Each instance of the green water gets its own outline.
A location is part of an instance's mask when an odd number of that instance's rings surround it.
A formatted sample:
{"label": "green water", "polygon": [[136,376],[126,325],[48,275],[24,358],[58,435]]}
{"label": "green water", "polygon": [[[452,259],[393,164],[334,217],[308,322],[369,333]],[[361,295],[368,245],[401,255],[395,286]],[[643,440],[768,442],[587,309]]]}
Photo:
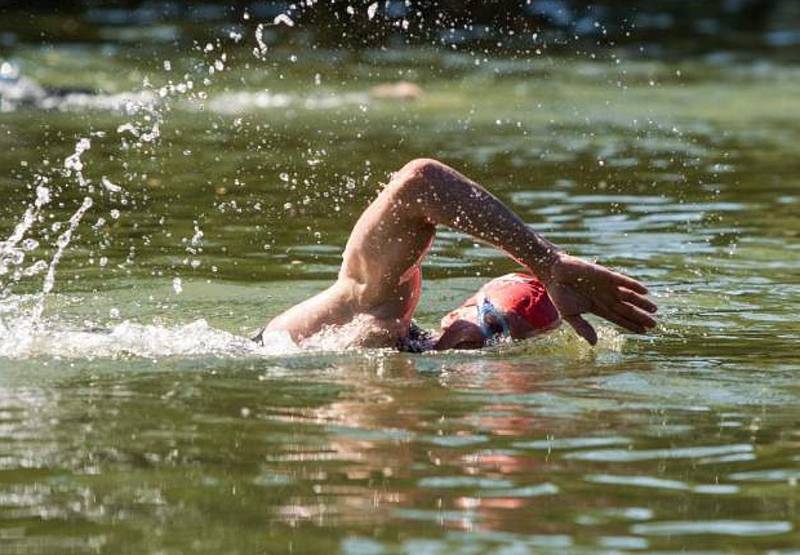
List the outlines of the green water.
{"label": "green water", "polygon": [[[46,272],[4,283],[0,303],[0,553],[296,553],[749,552],[794,553],[800,546],[800,385],[799,376],[800,222],[800,69],[745,56],[681,61],[480,58],[423,50],[356,53],[276,49],[260,62],[247,47],[225,47],[227,69],[204,85],[196,65],[220,53],[113,47],[19,47],[8,53],[25,75],[46,86],[116,93],[192,78],[194,90],[170,95],[152,112],[160,121],[160,140],[138,146],[121,124],[150,125],[145,116],[60,100],[53,110],[23,104],[0,115],[0,236],[8,238],[35,196],[36,175],[45,176],[53,197],[26,235],[39,241],[19,267],[51,261],[62,227],[87,195],[94,200],[56,268],[54,292],[44,299],[42,320],[30,322]],[[661,308],[660,329],[646,337],[624,336],[607,326],[593,351],[565,330],[537,342],[480,353],[296,352],[280,337],[260,350],[245,339],[260,323],[330,283],[352,223],[391,171],[420,156],[439,158],[486,185],[536,228],[572,253],[602,261],[647,282]],[[458,234],[442,232],[425,266],[426,287],[417,318],[428,327],[489,277],[514,268],[497,253]],[[420,84],[425,95],[411,102],[371,98],[370,86],[400,78]],[[92,143],[82,155],[84,185],[59,171],[81,137]],[[114,193],[101,184],[102,177],[126,191]]]}

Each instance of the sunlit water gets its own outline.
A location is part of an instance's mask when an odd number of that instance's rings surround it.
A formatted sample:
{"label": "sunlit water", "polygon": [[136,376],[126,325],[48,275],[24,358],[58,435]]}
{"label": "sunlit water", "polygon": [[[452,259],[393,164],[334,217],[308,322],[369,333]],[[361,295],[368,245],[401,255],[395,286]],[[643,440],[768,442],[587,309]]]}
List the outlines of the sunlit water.
{"label": "sunlit water", "polygon": [[[800,389],[798,385],[800,285],[800,157],[800,70],[755,59],[699,59],[678,64],[655,61],[479,58],[421,50],[355,53],[278,49],[254,58],[251,45],[218,44],[178,53],[56,47],[15,49],[11,68],[30,82],[5,95],[0,127],[2,265],[0,303],[0,552],[252,553],[257,552],[578,552],[771,550],[786,554],[800,545]],[[604,261],[647,282],[661,308],[660,328],[648,337],[625,336],[604,325],[600,345],[591,350],[564,329],[540,341],[472,353],[409,355],[389,351],[341,352],[333,340],[303,353],[278,333],[259,348],[247,339],[261,322],[325,286],[334,277],[349,228],[390,172],[420,155],[441,158],[488,186],[536,228],[575,254]],[[514,268],[501,255],[458,234],[442,232],[425,267],[426,285],[418,317],[428,327],[490,277]],[[371,87],[402,79],[417,83],[424,93],[414,101],[382,98]]]}

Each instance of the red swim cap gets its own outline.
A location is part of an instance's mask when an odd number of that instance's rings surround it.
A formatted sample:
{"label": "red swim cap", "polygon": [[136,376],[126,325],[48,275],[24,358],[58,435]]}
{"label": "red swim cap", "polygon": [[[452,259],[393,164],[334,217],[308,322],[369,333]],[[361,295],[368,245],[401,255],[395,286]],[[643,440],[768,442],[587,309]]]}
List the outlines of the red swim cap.
{"label": "red swim cap", "polygon": [[560,322],[560,315],[557,309],[550,299],[544,286],[536,277],[521,273],[511,273],[494,279],[483,286],[479,291],[478,295],[487,298],[495,308],[506,314],[515,314],[521,317],[537,330],[545,331],[555,328]]}

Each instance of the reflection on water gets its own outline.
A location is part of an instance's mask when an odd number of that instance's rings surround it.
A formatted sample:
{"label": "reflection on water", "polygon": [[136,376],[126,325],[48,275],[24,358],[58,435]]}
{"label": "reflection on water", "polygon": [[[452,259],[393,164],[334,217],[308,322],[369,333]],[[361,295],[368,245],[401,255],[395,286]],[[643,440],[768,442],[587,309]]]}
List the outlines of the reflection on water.
{"label": "reflection on water", "polygon": [[[3,205],[0,209],[1,237],[12,237],[28,206],[37,211],[19,241],[3,243],[0,306],[0,542],[11,552],[349,552],[573,552],[790,550],[800,542],[798,425],[798,196],[796,68],[742,63],[594,62],[488,59],[480,64],[460,53],[369,52],[348,58],[324,51],[299,52],[303,65],[277,52],[271,71],[245,71],[235,50],[211,85],[184,76],[198,60],[169,54],[171,70],[149,70],[148,98],[128,96],[140,88],[141,70],[124,57],[85,48],[84,69],[56,46],[49,53],[19,48],[14,55],[27,84],[0,117]],[[599,349],[588,349],[566,329],[534,342],[473,353],[406,355],[388,351],[299,353],[282,337],[272,337],[263,350],[246,339],[270,315],[324,287],[335,274],[350,224],[390,171],[421,155],[438,156],[488,185],[534,226],[576,254],[599,258],[646,281],[663,309],[659,331],[651,337],[628,337],[604,326]],[[512,269],[501,255],[458,234],[443,232],[428,261],[420,322],[430,327],[486,278]],[[88,194],[93,199],[58,263],[54,293],[41,297],[42,281],[68,223]],[[371,86],[401,78],[418,81],[423,93],[413,101],[374,97]],[[119,71],[118,80],[98,84],[97,64]],[[104,92],[66,91],[77,84]],[[39,306],[43,317],[30,319],[30,308]],[[215,46],[207,63],[222,58]]]}
{"label": "reflection on water", "polygon": [[[356,551],[361,541],[403,543],[406,550],[420,540],[459,547],[469,540],[485,547],[514,544],[557,550],[569,546],[667,549],[687,545],[679,538],[692,535],[691,545],[720,546],[718,538],[746,537],[762,546],[793,545],[797,477],[790,472],[793,428],[785,426],[793,407],[740,406],[735,416],[741,427],[722,426],[734,418],[723,406],[698,407],[677,397],[667,408],[646,388],[635,392],[607,390],[599,397],[592,375],[619,373],[620,364],[593,368],[556,355],[536,372],[527,361],[466,362],[457,354],[435,357],[436,372],[416,368],[417,356],[355,354],[330,357],[203,364],[192,368],[162,360],[154,372],[152,363],[129,361],[124,371],[112,371],[99,362],[85,371],[4,387],[0,405],[6,447],[2,462],[2,513],[8,540],[18,547],[42,545],[40,534],[69,521],[71,534],[47,534],[52,549],[119,549],[132,537],[146,549],[191,540],[200,552],[221,549],[230,533],[241,553],[258,546],[266,535],[298,546],[336,545]],[[452,367],[460,374],[457,381],[446,380]],[[659,431],[683,426],[679,435]]]}

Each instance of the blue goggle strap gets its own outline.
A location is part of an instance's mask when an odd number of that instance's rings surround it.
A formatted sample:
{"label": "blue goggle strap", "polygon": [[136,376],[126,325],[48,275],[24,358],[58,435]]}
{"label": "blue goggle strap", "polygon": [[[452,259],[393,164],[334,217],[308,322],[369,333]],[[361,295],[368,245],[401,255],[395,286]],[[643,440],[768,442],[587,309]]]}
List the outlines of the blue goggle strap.
{"label": "blue goggle strap", "polygon": [[477,317],[480,329],[484,339],[489,339],[495,335],[486,320],[487,316],[494,316],[498,322],[502,327],[502,332],[504,337],[510,337],[510,327],[503,313],[494,306],[487,297],[483,296],[476,305],[477,309]]}

